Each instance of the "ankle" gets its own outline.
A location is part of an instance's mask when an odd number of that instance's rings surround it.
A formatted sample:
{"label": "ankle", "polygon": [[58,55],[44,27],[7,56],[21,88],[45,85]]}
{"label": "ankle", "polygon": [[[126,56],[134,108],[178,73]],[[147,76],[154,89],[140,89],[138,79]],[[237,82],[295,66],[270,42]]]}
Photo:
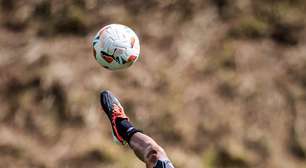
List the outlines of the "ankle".
{"label": "ankle", "polygon": [[119,118],[116,120],[116,124],[119,135],[126,141],[129,143],[130,140],[133,135],[138,132],[142,132],[140,130],[136,129],[130,121],[126,118]]}

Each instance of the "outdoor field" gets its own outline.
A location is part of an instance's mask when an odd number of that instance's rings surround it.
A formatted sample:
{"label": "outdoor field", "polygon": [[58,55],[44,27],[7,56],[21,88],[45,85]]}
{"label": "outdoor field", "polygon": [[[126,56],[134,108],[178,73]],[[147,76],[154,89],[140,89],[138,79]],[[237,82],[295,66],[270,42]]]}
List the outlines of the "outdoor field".
{"label": "outdoor field", "polygon": [[[176,168],[306,168],[306,0],[300,0],[0,0],[0,168],[145,168],[145,164],[141,162],[127,146],[120,146],[113,141],[110,123],[100,106],[99,95],[102,90],[110,90],[119,97],[126,112],[135,126],[154,139],[163,147]],[[131,67],[122,70],[114,71],[103,68],[93,57],[92,41],[99,30],[104,26],[113,23],[123,24],[133,29],[140,39],[140,57]]]}

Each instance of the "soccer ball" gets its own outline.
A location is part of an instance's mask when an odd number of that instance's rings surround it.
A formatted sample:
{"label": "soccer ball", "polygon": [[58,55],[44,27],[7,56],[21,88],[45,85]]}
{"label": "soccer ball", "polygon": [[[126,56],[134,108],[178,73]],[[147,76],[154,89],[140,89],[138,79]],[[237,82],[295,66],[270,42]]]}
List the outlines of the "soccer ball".
{"label": "soccer ball", "polygon": [[122,69],[130,66],[137,61],[140,53],[140,45],[139,40],[135,32],[127,26],[119,24],[111,24],[102,28],[96,35],[93,40],[93,53],[95,58],[97,62],[105,68],[112,70]]}

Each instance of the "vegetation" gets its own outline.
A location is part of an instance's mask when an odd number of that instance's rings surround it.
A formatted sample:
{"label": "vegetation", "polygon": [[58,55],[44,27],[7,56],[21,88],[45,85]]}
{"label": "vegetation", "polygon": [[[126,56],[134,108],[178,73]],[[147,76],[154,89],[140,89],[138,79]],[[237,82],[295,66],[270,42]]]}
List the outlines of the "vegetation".
{"label": "vegetation", "polygon": [[[99,90],[109,89],[121,98],[129,116],[135,124],[157,140],[167,151],[177,168],[246,168],[265,167],[269,168],[290,167],[302,168],[306,166],[306,67],[305,14],[306,2],[302,0],[180,0],[135,0],[131,1],[117,0],[69,0],[65,1],[49,0],[0,0],[0,167],[59,168],[113,167],[136,168],[144,166],[127,147],[119,146],[112,142],[110,126],[99,105]],[[104,24],[121,23],[131,26],[139,35],[141,40],[141,59],[128,70],[111,72],[100,67],[92,57],[91,38]]]}

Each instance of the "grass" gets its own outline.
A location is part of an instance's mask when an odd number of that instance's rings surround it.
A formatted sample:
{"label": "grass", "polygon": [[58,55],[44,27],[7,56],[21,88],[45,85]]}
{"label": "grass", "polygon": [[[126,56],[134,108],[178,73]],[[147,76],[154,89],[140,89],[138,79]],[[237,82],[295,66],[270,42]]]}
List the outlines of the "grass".
{"label": "grass", "polygon": [[245,17],[239,20],[238,24],[232,27],[229,31],[229,36],[230,36],[234,38],[240,38],[257,39],[265,37],[267,37],[270,30],[269,24],[257,18],[251,16],[249,17]]}
{"label": "grass", "polygon": [[[299,11],[289,5],[279,6],[272,10],[271,4],[267,2],[259,9],[249,9],[246,15],[233,15],[228,21],[219,16],[210,3],[202,3],[203,7],[209,8],[208,12],[191,5],[180,14],[179,8],[184,8],[184,3],[180,2],[179,6],[164,13],[182,17],[182,22],[187,23],[181,25],[166,17],[157,4],[149,10],[128,8],[123,0],[115,5],[109,3],[101,3],[89,12],[84,4],[88,1],[69,0],[66,4],[54,4],[47,0],[35,1],[33,13],[40,16],[30,20],[25,30],[32,31],[15,35],[7,30],[1,32],[1,37],[9,36],[1,40],[3,57],[10,57],[18,63],[1,68],[1,80],[12,80],[7,84],[0,83],[2,93],[0,97],[1,114],[11,116],[1,124],[19,129],[14,134],[29,134],[30,141],[39,142],[29,147],[29,151],[44,147],[52,152],[62,148],[72,150],[79,147],[75,140],[84,139],[81,143],[86,149],[77,155],[68,154],[53,162],[60,166],[61,161],[71,167],[83,166],[91,167],[92,163],[101,167],[142,167],[142,164],[127,147],[116,146],[111,140],[109,123],[100,109],[98,94],[99,89],[109,89],[119,94],[135,125],[150,135],[165,147],[175,148],[180,157],[174,156],[173,160],[192,157],[192,167],[247,167],[254,164],[272,164],[270,157],[281,165],[285,159],[272,152],[288,145],[281,140],[290,137],[285,130],[277,134],[278,125],[286,126],[291,111],[280,113],[275,109],[282,109],[288,104],[273,87],[274,76],[282,76],[280,82],[299,87],[299,100],[301,104],[305,102],[305,67],[298,68],[293,62],[302,57],[304,44],[302,39],[298,49],[279,46],[279,44],[288,44],[292,40],[298,42],[299,27],[303,26]],[[88,33],[88,16],[91,16],[91,25],[100,26],[108,21],[131,20],[138,33],[159,34],[155,37],[142,36],[143,59],[127,71],[112,73],[87,62],[91,51],[89,42],[92,35],[98,30],[92,31],[87,37],[75,37]],[[267,150],[268,156],[262,154],[260,145],[248,145],[244,143],[247,138],[246,131],[253,126],[257,128],[254,136],[260,135],[269,137],[269,148],[262,150]],[[288,164],[298,164],[305,161],[303,151],[305,151],[298,142],[304,142],[300,136],[296,136],[297,141],[292,145],[293,152],[282,150],[282,155],[298,158],[294,155],[301,156],[301,161],[290,160]],[[186,46],[195,45],[206,47],[190,47],[196,51],[180,53],[179,49],[186,37],[176,33],[177,31],[200,37]],[[69,80],[62,79],[61,69],[44,68],[59,62],[70,69],[73,74]],[[185,61],[197,62],[185,67],[171,64],[169,59],[177,59],[177,54],[195,59]],[[246,150],[246,155],[230,151],[223,141],[239,139],[236,145]],[[28,66],[27,61],[31,53],[39,54],[48,53],[43,59]],[[213,31],[217,36],[206,34],[201,31],[189,31],[194,26]],[[21,46],[15,44],[14,38],[29,39]],[[255,100],[242,100],[248,92]],[[99,147],[89,147],[90,141],[103,145]],[[235,10],[227,8],[232,4],[227,4],[223,7],[224,12]],[[7,8],[12,8],[14,13],[18,6],[6,4]],[[48,38],[34,34],[38,29]],[[239,59],[251,47],[253,52]],[[268,107],[264,101],[270,99],[274,99]],[[166,31],[153,32],[162,26]],[[105,11],[122,11],[107,15]],[[246,78],[247,83],[243,86],[239,82]],[[156,13],[160,14],[159,18],[149,17]],[[208,126],[199,129],[204,121]],[[253,162],[253,155],[260,159]],[[68,52],[61,46],[69,46]],[[267,120],[268,126],[260,124]],[[272,116],[277,111],[277,120]],[[199,0],[185,2],[188,3],[199,2]],[[278,57],[274,59],[264,59],[268,57]],[[191,167],[181,163],[181,167]],[[1,9],[1,16],[6,12]],[[192,12],[187,17],[182,15]],[[167,150],[171,158],[171,150]],[[229,35],[225,32],[230,28]],[[136,3],[142,5],[141,0]],[[244,91],[244,87],[251,90]],[[276,127],[269,127],[270,123]],[[225,147],[220,149],[219,144]],[[73,125],[77,119],[78,124]]]}
{"label": "grass", "polygon": [[210,149],[212,150],[207,150],[203,155],[203,168],[205,167],[210,168],[246,168],[250,167],[248,163],[245,159],[245,158],[238,156],[234,156],[227,152],[227,151],[223,149],[214,150]]}

